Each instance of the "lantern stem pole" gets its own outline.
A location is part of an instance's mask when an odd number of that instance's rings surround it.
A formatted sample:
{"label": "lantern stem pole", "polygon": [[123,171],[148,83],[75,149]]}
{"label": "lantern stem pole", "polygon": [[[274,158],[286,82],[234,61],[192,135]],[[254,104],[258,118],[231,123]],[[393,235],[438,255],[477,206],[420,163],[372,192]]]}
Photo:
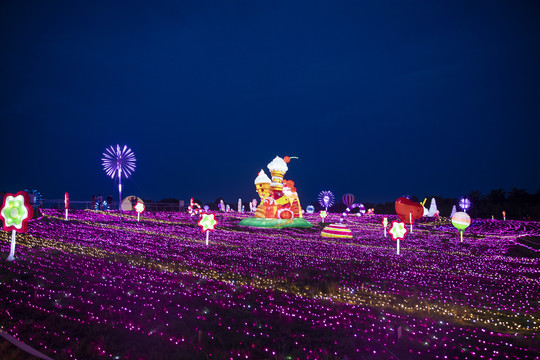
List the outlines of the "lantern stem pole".
{"label": "lantern stem pole", "polygon": [[208,246],[209,242],[209,232],[207,229],[206,234],[206,246]]}
{"label": "lantern stem pole", "polygon": [[460,241],[463,242],[463,230],[461,230],[460,233]]}
{"label": "lantern stem pole", "polygon": [[119,183],[119,210],[122,210],[122,198],[121,194],[122,194],[121,175],[121,170],[120,168],[118,173]]}
{"label": "lantern stem pole", "polygon": [[68,218],[68,210],[66,207],[65,212],[65,219],[67,222]]}
{"label": "lantern stem pole", "polygon": [[398,237],[397,242],[397,255],[400,255],[400,241]]}
{"label": "lantern stem pole", "polygon": [[12,261],[15,260],[14,257],[15,249],[16,235],[16,231],[14,230],[12,230],[11,242],[11,246],[10,253],[7,259],[8,261]]}

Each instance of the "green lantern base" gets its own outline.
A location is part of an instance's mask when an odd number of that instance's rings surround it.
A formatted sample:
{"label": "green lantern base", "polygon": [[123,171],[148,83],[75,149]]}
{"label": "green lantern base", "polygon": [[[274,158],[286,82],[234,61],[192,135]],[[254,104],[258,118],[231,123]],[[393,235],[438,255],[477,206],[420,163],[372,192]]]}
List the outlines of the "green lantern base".
{"label": "green lantern base", "polygon": [[288,227],[301,228],[308,228],[314,226],[306,220],[302,218],[286,219],[277,219],[255,218],[247,218],[240,221],[239,224],[241,226],[245,226],[263,228],[284,228]]}

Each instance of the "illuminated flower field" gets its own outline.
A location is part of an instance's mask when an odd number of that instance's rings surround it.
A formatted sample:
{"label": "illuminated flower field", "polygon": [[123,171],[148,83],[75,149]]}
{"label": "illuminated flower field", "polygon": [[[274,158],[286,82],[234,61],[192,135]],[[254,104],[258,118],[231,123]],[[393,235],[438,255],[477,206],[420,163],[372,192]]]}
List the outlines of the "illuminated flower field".
{"label": "illuminated flower field", "polygon": [[[477,220],[465,231],[463,244],[459,242],[459,233],[447,222],[419,222],[401,243],[401,255],[395,255],[395,243],[389,238],[383,238],[382,216],[348,217],[346,223],[354,235],[353,239],[320,238],[321,227],[315,214],[306,218],[316,226],[309,229],[254,229],[237,226],[238,222],[247,215],[216,213],[218,224],[208,246],[195,218],[183,213],[144,213],[139,223],[134,212],[120,216],[118,212],[70,211],[70,221],[64,221],[61,210],[43,210],[44,216],[29,223],[27,234],[17,234],[16,262],[0,261],[0,324],[4,331],[55,359],[344,359],[534,359],[540,357],[540,261],[538,257],[514,257],[505,255],[521,235],[540,236],[540,224],[535,222]],[[1,243],[1,256],[5,258],[10,247],[5,231]],[[338,222],[340,214],[330,214],[325,222]]]}

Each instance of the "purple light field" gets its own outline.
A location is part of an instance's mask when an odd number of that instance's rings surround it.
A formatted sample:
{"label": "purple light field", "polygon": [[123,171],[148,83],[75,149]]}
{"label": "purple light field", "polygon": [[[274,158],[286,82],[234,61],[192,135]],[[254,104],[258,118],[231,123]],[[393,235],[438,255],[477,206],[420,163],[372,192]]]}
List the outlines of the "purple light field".
{"label": "purple light field", "polygon": [[[401,242],[400,255],[396,255],[396,243],[383,235],[382,215],[348,216],[344,222],[354,235],[352,239],[323,238],[318,213],[304,216],[314,227],[306,229],[274,229],[241,227],[237,224],[251,213],[215,213],[218,224],[214,232],[210,233],[208,247],[195,216],[177,212],[143,213],[139,223],[134,212],[70,210],[68,222],[62,210],[42,209],[42,216],[29,222],[27,233],[17,234],[16,261],[0,261],[0,324],[3,331],[54,359],[462,359],[537,359],[540,355],[540,262],[536,249],[518,245],[523,236],[540,237],[540,223],[529,221],[474,220],[459,242],[459,233],[447,219],[421,219]],[[9,235],[4,232],[0,246],[4,260],[9,250]],[[329,213],[325,223],[338,223],[341,214]],[[531,256],[515,255],[517,248]],[[389,223],[398,218],[394,215],[389,215]]]}

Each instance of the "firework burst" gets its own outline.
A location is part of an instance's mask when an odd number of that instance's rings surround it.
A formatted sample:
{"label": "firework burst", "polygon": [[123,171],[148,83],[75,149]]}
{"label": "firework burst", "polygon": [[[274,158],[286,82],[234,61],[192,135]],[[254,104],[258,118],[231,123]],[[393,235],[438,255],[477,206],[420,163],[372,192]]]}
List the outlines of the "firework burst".
{"label": "firework burst", "polygon": [[330,191],[322,191],[319,193],[318,200],[320,205],[327,210],[334,205],[335,199],[334,194]]}
{"label": "firework burst", "polygon": [[102,164],[107,175],[114,179],[116,177],[119,181],[119,197],[120,211],[121,207],[122,197],[121,198],[122,188],[121,182],[122,176],[127,179],[135,169],[136,165],[135,166],[136,159],[132,150],[125,145],[122,150],[119,144],[115,146],[117,147],[111,146],[103,153]]}
{"label": "firework burst", "polygon": [[128,178],[135,169],[136,165],[135,166],[136,159],[134,154],[132,150],[125,145],[121,150],[120,145],[116,145],[116,149],[114,146],[110,146],[103,154],[102,163],[104,169],[107,175],[114,179],[116,177],[120,178],[123,174],[125,178]]}

